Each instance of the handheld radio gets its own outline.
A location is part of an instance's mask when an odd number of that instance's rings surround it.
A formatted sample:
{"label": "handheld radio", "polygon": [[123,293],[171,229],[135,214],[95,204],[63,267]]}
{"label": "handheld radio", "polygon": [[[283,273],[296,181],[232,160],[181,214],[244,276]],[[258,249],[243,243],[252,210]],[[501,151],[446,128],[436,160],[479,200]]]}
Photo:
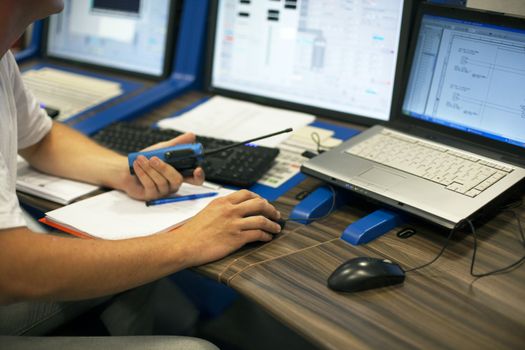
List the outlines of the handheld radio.
{"label": "handheld radio", "polygon": [[202,144],[198,143],[192,144],[184,144],[143,152],[136,152],[128,154],[128,163],[131,175],[134,175],[133,163],[139,155],[142,155],[149,159],[155,156],[173,167],[184,176],[192,176],[194,169],[201,165],[202,165],[205,156],[217,153],[252,142],[292,131],[292,127],[284,130],[255,138],[240,142],[213,150],[204,151]]}

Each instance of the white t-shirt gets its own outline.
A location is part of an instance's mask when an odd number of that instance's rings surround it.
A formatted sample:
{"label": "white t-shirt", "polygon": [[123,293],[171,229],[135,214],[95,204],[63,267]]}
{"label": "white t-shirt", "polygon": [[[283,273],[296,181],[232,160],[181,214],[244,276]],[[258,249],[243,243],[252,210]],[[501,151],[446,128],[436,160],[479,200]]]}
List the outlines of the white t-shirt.
{"label": "white t-shirt", "polygon": [[16,195],[17,154],[19,149],[27,148],[41,140],[50,130],[52,124],[51,120],[41,108],[33,96],[24,86],[15,60],[11,52],[7,52],[0,60],[0,229],[22,226],[26,226]]}

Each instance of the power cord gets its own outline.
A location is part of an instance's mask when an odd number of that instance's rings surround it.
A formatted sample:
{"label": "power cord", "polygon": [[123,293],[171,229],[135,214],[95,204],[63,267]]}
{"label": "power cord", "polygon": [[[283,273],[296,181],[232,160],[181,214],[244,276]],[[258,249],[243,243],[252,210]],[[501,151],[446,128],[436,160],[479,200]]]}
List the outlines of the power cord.
{"label": "power cord", "polygon": [[466,220],[462,220],[453,227],[450,231],[445,242],[440,251],[432,260],[416,267],[405,270],[403,271],[406,273],[418,270],[426,267],[432,264],[436,261],[441,257],[448,246],[450,240],[454,234],[463,224]]}
{"label": "power cord", "polygon": [[[474,238],[474,243],[473,252],[470,269],[470,274],[475,277],[480,278],[496,274],[501,274],[509,272],[513,269],[518,266],[525,261],[525,255],[516,261],[507,266],[483,273],[478,273],[474,272],[474,267],[476,259],[477,247],[477,235],[476,230],[472,222],[469,219],[468,223]],[[515,211],[511,210],[505,210],[508,212],[512,213],[515,218],[517,222],[518,228],[518,232],[520,233],[522,244],[525,249],[525,237],[522,226],[521,221],[518,215]]]}
{"label": "power cord", "polygon": [[[466,224],[468,225],[473,236],[474,242],[473,253],[470,268],[470,274],[474,277],[480,278],[496,274],[501,274],[509,272],[516,267],[525,261],[525,255],[510,265],[487,272],[483,273],[478,273],[474,272],[474,268],[475,264],[478,245],[477,244],[477,233],[474,225],[471,220],[465,219],[462,220],[451,229],[443,246],[438,254],[430,261],[419,266],[405,270],[406,273],[418,270],[426,267],[432,264],[442,256],[455,232],[461,228]],[[519,233],[521,237],[523,247],[525,248],[525,235],[519,215],[513,210],[507,209],[510,208],[515,209],[522,205],[521,200],[517,206],[514,203],[502,208],[504,212],[510,212],[515,217],[517,224]]]}
{"label": "power cord", "polygon": [[320,135],[316,132],[312,132],[310,135],[310,136],[312,140],[316,145],[317,149],[317,153],[320,154],[324,152],[325,151],[321,149],[321,142]]}

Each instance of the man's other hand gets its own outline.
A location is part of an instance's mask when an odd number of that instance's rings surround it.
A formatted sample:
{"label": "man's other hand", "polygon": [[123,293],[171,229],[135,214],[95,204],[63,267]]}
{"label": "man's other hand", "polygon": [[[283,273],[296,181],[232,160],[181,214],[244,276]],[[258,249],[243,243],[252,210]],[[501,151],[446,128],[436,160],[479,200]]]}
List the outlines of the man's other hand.
{"label": "man's other hand", "polygon": [[[153,157],[149,159],[143,156],[138,156],[133,165],[135,176],[131,175],[127,170],[127,176],[124,177],[124,184],[123,189],[130,197],[140,200],[150,200],[166,196],[177,191],[181,185],[183,181],[200,186],[204,180],[204,173],[203,169],[199,167],[194,170],[192,177],[185,178],[175,169],[157,157]],[[141,151],[146,151],[168,147],[181,144],[195,143],[195,135],[191,133],[186,133],[173,139],[155,144]]]}

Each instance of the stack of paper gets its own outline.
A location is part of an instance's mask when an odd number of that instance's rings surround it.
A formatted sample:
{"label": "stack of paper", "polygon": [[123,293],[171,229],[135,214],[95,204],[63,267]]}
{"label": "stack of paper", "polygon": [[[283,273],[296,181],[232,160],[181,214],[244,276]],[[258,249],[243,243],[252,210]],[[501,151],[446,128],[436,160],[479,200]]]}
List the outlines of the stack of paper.
{"label": "stack of paper", "polygon": [[21,192],[27,193],[36,196],[62,204],[69,204],[74,200],[92,192],[100,187],[93,185],[53,176],[42,173],[34,169],[22,158],[18,156],[18,163],[16,189]]}
{"label": "stack of paper", "polygon": [[[183,223],[195,215],[216,198],[232,193],[232,190],[221,188],[213,191],[219,192],[217,196],[153,206],[146,206],[145,202],[132,199],[122,192],[116,191],[107,192],[46,213],[46,217],[43,222],[67,232],[78,236],[114,240],[146,236],[167,231]],[[210,192],[210,189],[184,183],[176,195],[184,195]]]}
{"label": "stack of paper", "polygon": [[[160,127],[174,129],[185,132],[193,132],[198,135],[225,139],[235,141],[242,141],[282,130],[290,127],[297,129],[307,125],[314,121],[315,117],[309,114],[265,106],[249,102],[217,96],[179,116],[165,119],[157,123]],[[274,148],[290,135],[283,134],[255,142],[257,144]]]}

